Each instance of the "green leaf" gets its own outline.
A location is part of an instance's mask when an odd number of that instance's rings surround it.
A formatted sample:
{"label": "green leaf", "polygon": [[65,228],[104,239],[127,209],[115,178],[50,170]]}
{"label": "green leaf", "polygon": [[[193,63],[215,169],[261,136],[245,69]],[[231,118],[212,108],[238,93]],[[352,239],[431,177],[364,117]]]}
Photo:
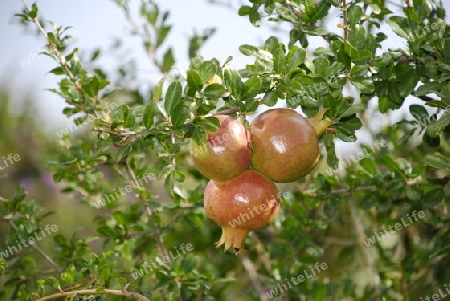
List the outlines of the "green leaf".
{"label": "green leaf", "polygon": [[49,73],[51,73],[57,75],[61,75],[65,74],[65,72],[63,68],[64,67],[59,66],[61,67],[57,67],[49,71]]}
{"label": "green leaf", "polygon": [[212,132],[216,132],[220,127],[220,122],[217,117],[211,116],[213,117],[206,117],[201,121],[203,121],[202,126],[204,126],[207,131]]}
{"label": "green leaf", "polygon": [[431,137],[435,137],[442,133],[446,127],[450,125],[450,111],[447,111],[447,112],[443,114],[440,118],[440,119],[435,122],[429,124],[426,130],[426,131]]}
{"label": "green leaf", "polygon": [[386,167],[387,165],[388,169],[398,174],[400,171],[400,174],[404,174],[401,171],[400,167],[398,164],[391,156],[387,155],[382,155],[380,158],[380,162],[382,162]]}
{"label": "green leaf", "polygon": [[423,198],[425,206],[429,208],[434,206],[440,203],[444,199],[445,195],[445,193],[443,189],[441,188],[436,188],[426,192]]}
{"label": "green leaf", "polygon": [[119,211],[115,211],[113,214],[114,219],[117,223],[117,224],[121,225],[125,225],[127,221],[126,222],[126,218],[124,214],[122,213],[124,212]]}
{"label": "green leaf", "polygon": [[156,44],[155,47],[158,48],[160,47],[167,37],[167,36],[171,30],[171,26],[162,26],[157,30],[156,34],[157,36],[156,40]]}
{"label": "green leaf", "polygon": [[187,84],[191,93],[189,96],[194,96],[196,91],[200,91],[201,90],[203,86],[203,82],[199,74],[196,70],[190,69],[187,73]]}
{"label": "green leaf", "polygon": [[111,272],[111,268],[108,264],[104,264],[100,269],[99,273],[100,279],[96,279],[102,283],[104,283],[108,281],[110,277]]}
{"label": "green leaf", "polygon": [[253,77],[244,82],[244,86],[246,91],[242,98],[244,100],[250,100],[254,98],[255,96],[261,92],[262,84],[262,80],[258,77]]}
{"label": "green leaf", "polygon": [[171,119],[172,123],[175,127],[179,127],[183,125],[189,117],[190,113],[189,109],[181,102],[174,107],[171,115]]}
{"label": "green leaf", "polygon": [[415,9],[416,8],[411,7],[407,7],[402,10],[407,18],[415,23],[415,25],[419,25],[419,18],[417,13]]}
{"label": "green leaf", "polygon": [[[82,84],[82,88],[84,92],[87,96],[93,97],[97,95],[100,89],[102,88],[98,78],[96,76],[90,78]],[[102,85],[103,87],[107,85]]]}
{"label": "green leaf", "polygon": [[328,12],[331,6],[330,4],[325,1],[320,1],[318,5],[312,10],[312,14],[309,14],[309,23],[313,24],[317,21],[322,19],[323,18],[328,15]]}
{"label": "green leaf", "polygon": [[264,104],[267,106],[271,107],[275,105],[278,101],[278,93],[274,90],[271,91],[267,93],[266,93],[263,99]]}
{"label": "green leaf", "polygon": [[115,278],[116,282],[118,283],[120,288],[124,290],[125,290],[125,286],[128,282],[129,281],[125,278],[121,278],[122,277],[118,278]]}
{"label": "green leaf", "polygon": [[284,74],[285,72],[285,54],[282,45],[280,45],[272,52],[273,56],[274,71],[277,73]]}
{"label": "green leaf", "polygon": [[450,159],[446,157],[439,153],[433,153],[435,154],[430,154],[426,155],[424,160],[425,164],[433,167],[439,170],[444,170],[448,172],[450,172]]}
{"label": "green leaf", "polygon": [[252,45],[244,44],[239,47],[240,52],[245,55],[248,56],[252,56],[259,57],[259,49],[256,47]]}
{"label": "green leaf", "polygon": [[352,77],[351,80],[352,84],[363,93],[371,93],[374,91],[375,87],[370,78],[360,77]]}
{"label": "green leaf", "polygon": [[409,29],[409,26],[404,17],[396,16],[391,16],[387,21],[387,23],[396,34],[401,37],[407,40],[411,38],[410,37],[411,31],[406,29]]}
{"label": "green leaf", "polygon": [[146,105],[143,117],[143,121],[146,128],[149,129],[151,128],[154,123],[154,118],[157,114],[159,110],[158,109],[158,105],[154,102],[150,102]]}
{"label": "green leaf", "polygon": [[443,87],[442,88],[439,92],[438,95],[439,95],[448,99],[450,99],[450,84],[448,84]]}
{"label": "green leaf", "polygon": [[348,117],[354,114],[364,111],[366,107],[366,105],[362,103],[358,103],[360,104],[353,104],[344,111],[339,117],[342,118]]}
{"label": "green leaf", "polygon": [[196,126],[194,129],[192,136],[192,137],[194,141],[197,145],[201,145],[205,143],[207,140],[207,135],[208,137],[207,130],[202,126]]}
{"label": "green leaf", "polygon": [[381,194],[377,191],[370,191],[369,193],[365,195],[363,199],[361,201],[361,206],[364,210],[368,210],[375,206],[379,203],[380,195]]}
{"label": "green leaf", "polygon": [[169,72],[175,62],[173,54],[172,48],[169,48],[165,53],[163,57],[163,62],[162,66],[165,72]]}
{"label": "green leaf", "polygon": [[385,113],[390,109],[389,102],[388,98],[386,97],[380,97],[378,101],[378,105],[380,113]]}
{"label": "green leaf", "polygon": [[410,113],[411,113],[416,120],[423,124],[426,124],[429,116],[427,111],[423,106],[419,105],[411,105],[409,108]]}
{"label": "green leaf", "polygon": [[364,15],[364,13],[362,9],[359,5],[352,5],[348,7],[348,21],[349,27],[353,29],[357,23],[359,23]]}
{"label": "green leaf", "polygon": [[166,111],[168,115],[171,115],[171,113],[173,109],[177,104],[181,102],[182,91],[182,87],[180,82],[178,80],[171,83],[168,88],[165,97],[164,106]]}
{"label": "green leaf", "polygon": [[37,4],[36,2],[32,4],[31,10],[28,14],[30,18],[35,19],[36,19],[36,18],[38,14],[38,9]]}
{"label": "green leaf", "polygon": [[298,70],[299,66],[305,62],[306,58],[306,52],[305,50],[298,47],[298,46],[294,45],[290,50],[286,57],[286,62],[287,66],[286,68],[287,74],[289,74],[296,70]]}
{"label": "green leaf", "polygon": [[323,208],[325,215],[329,217],[333,217],[336,213],[337,209],[335,204],[329,201],[325,203]]}
{"label": "green leaf", "polygon": [[377,173],[377,167],[375,161],[371,158],[366,157],[366,158],[361,159],[360,163],[361,167],[369,173],[369,174],[374,175]]}
{"label": "green leaf", "polygon": [[220,66],[217,60],[213,59],[214,60],[202,62],[199,67],[197,71],[198,71],[202,79],[202,83],[206,83],[215,75],[220,75],[222,74]]}
{"label": "green leaf", "polygon": [[367,37],[367,33],[365,29],[362,25],[356,23],[350,32],[349,37],[349,43],[354,47],[359,50],[363,50],[365,48],[366,44]]}
{"label": "green leaf", "polygon": [[19,17],[20,17],[24,20],[22,21],[27,21],[31,20],[29,16],[24,14],[14,14],[14,16]]}
{"label": "green leaf", "polygon": [[336,132],[336,137],[343,141],[344,142],[352,142],[356,141],[356,137],[355,136],[352,132],[347,129],[343,127],[337,127],[335,128]]}
{"label": "green leaf", "polygon": [[126,110],[124,116],[125,118],[124,123],[124,127],[130,128],[134,126],[135,124],[136,119],[134,113],[134,111],[131,111],[128,106],[125,106]]}
{"label": "green leaf", "polygon": [[443,82],[432,81],[424,84],[418,88],[415,94],[417,96],[423,96],[432,93],[436,93],[446,84]]}
{"label": "green leaf", "polygon": [[66,283],[70,285],[74,283],[74,279],[76,275],[76,270],[72,265],[70,268],[66,269],[66,271],[62,273],[61,274],[61,280],[62,280]]}
{"label": "green leaf", "polygon": [[215,83],[214,84],[208,85],[204,90],[204,95],[209,98],[212,99],[217,99],[223,97],[227,92],[226,88],[223,85]]}
{"label": "green leaf", "polygon": [[302,29],[305,34],[312,36],[325,36],[329,33],[328,32],[325,28],[319,27],[305,27]]}
{"label": "green leaf", "polygon": [[239,16],[245,16],[250,14],[252,10],[252,8],[246,5],[242,5],[244,6],[241,6],[238,12]]}
{"label": "green leaf", "polygon": [[48,284],[52,286],[54,288],[61,291],[61,288],[58,280],[53,276],[49,276],[49,277],[46,278],[48,279],[45,279],[46,284]]}
{"label": "green leaf", "polygon": [[239,74],[236,70],[230,68],[226,68],[224,71],[224,79],[226,84],[229,88],[232,96],[234,96],[237,100],[241,100],[243,82],[242,84],[241,79],[241,78]]}
{"label": "green leaf", "polygon": [[152,99],[154,102],[158,102],[162,96],[163,88],[165,80],[164,76],[157,84],[153,89],[152,94]]}
{"label": "green leaf", "polygon": [[330,63],[327,58],[322,56],[323,57],[318,57],[318,58],[314,60],[315,72],[316,75],[321,76],[327,76],[329,75],[329,71]]}

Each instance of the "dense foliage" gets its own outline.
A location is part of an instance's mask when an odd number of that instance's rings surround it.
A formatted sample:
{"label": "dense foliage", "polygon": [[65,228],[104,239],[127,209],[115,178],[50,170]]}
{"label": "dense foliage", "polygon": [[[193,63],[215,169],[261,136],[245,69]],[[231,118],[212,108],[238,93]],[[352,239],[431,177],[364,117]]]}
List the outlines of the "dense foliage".
{"label": "dense foliage", "polygon": [[[53,90],[67,103],[64,113],[78,125],[87,124],[91,130],[90,135],[65,135],[55,157],[47,166],[60,190],[80,202],[75,210],[50,212],[27,197],[23,185],[19,185],[14,196],[0,197],[0,218],[9,228],[1,249],[0,270],[3,300],[55,300],[64,297],[77,300],[268,300],[273,297],[282,300],[417,300],[445,292],[450,280],[450,183],[450,27],[445,21],[445,12],[438,0],[406,0],[392,7],[382,0],[251,0],[236,12],[253,24],[288,28],[288,37],[271,36],[261,45],[241,45],[240,52],[255,61],[238,69],[231,68],[232,57],[225,61],[198,56],[201,46],[215,31],[192,36],[187,51],[190,61],[189,70],[177,70],[173,49],[164,43],[172,28],[169,12],[163,12],[153,0],[141,0],[139,16],[132,16],[126,1],[116,1],[127,19],[139,18],[145,26],[131,31],[142,37],[142,45],[162,75],[161,80],[149,91],[120,84],[124,78],[132,78],[134,64],[125,64],[111,75],[95,62],[102,53],[99,49],[82,61],[77,50],[69,46],[71,28],[49,25],[40,16],[37,4],[27,6],[17,15],[25,25],[35,25],[47,42],[43,55],[53,58],[57,66],[49,72],[62,78]],[[220,235],[220,228],[206,217],[203,207],[203,191],[207,180],[193,167],[187,145],[191,139],[200,144],[206,140],[207,132],[219,128],[215,113],[228,114],[247,124],[255,113],[272,106],[284,106],[301,110],[305,116],[312,117],[325,108],[333,129],[321,136],[322,160],[312,173],[295,183],[279,185],[282,201],[278,217],[269,228],[251,233],[247,241],[248,253],[240,257],[213,248]],[[96,226],[82,223],[65,235],[47,221],[53,215],[80,214],[87,206]],[[354,142],[361,136],[366,142],[357,154],[337,160],[335,141]],[[396,41],[400,48],[383,50],[382,45],[388,39]],[[400,120],[393,120],[392,112],[401,109],[408,113]],[[3,140],[2,155],[16,152]],[[29,237],[45,242],[45,248],[30,242]],[[326,47],[314,47],[317,38],[325,42]],[[0,164],[12,161],[4,156]],[[386,27],[394,31],[388,38]],[[327,28],[325,20],[337,29]]]}

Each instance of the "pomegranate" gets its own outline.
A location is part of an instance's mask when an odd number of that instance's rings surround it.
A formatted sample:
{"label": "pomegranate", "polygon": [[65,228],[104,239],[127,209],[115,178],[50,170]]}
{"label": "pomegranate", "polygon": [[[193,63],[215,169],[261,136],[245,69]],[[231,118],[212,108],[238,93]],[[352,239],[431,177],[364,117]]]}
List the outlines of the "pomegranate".
{"label": "pomegranate", "polygon": [[309,120],[294,110],[285,108],[267,110],[255,118],[250,128],[251,138],[251,145],[253,152],[251,161],[253,168],[257,170],[275,182],[285,183],[294,181],[303,177],[310,173],[319,159],[319,144],[318,137],[331,125],[331,121],[325,120],[321,120],[326,110],[320,111],[318,115]]}
{"label": "pomegranate", "polygon": [[249,147],[249,142],[250,136],[248,131],[240,122],[229,116],[225,115],[216,115],[220,123],[220,127],[218,131],[208,133],[208,141],[204,144],[198,145],[193,141],[191,145],[191,156],[198,170],[206,177],[218,181],[226,181],[236,177],[245,171],[249,167],[251,158],[251,151]]}
{"label": "pomegranate", "polygon": [[278,190],[274,183],[259,173],[253,170],[246,170],[239,176],[231,180],[224,182],[209,181],[205,189],[204,198],[204,207],[207,215],[222,228],[222,235],[220,239],[216,244],[217,248],[225,244],[225,251],[232,247],[236,255],[240,255],[245,251],[244,246],[245,239],[250,231],[262,228],[269,225],[275,218],[279,210],[280,202]]}

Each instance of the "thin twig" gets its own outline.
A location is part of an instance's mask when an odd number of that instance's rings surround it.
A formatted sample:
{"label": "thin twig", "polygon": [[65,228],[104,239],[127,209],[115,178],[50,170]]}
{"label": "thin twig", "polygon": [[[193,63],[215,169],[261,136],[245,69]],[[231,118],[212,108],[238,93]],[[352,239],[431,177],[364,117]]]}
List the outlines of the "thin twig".
{"label": "thin twig", "polygon": [[343,5],[342,3],[343,9],[343,23],[344,37],[344,41],[347,41],[348,37],[348,24],[347,5],[347,1],[345,0],[343,0]]}
{"label": "thin twig", "polygon": [[302,20],[303,16],[302,17],[302,12],[295,7],[289,0],[284,0],[282,4],[283,4],[287,7],[296,15],[299,20]]}
{"label": "thin twig", "polygon": [[267,301],[269,300],[267,296],[263,290],[262,286],[258,278],[258,275],[257,270],[254,265],[248,258],[247,256],[241,256],[241,261],[248,275],[253,287],[254,287],[257,292],[259,296],[261,301]]}
{"label": "thin twig", "polygon": [[238,108],[230,108],[232,109],[228,109],[223,111],[217,112],[212,114],[212,116],[223,115],[227,115],[235,113],[240,112],[240,109]]}
{"label": "thin twig", "polygon": [[365,186],[357,187],[353,189],[342,189],[329,192],[330,195],[340,194],[345,193],[349,193],[354,191],[358,191],[373,190],[377,188],[376,186],[372,185],[370,186]]}
{"label": "thin twig", "polygon": [[350,212],[357,238],[357,242],[360,249],[366,261],[369,271],[370,279],[372,284],[376,291],[377,297],[379,294],[380,278],[377,272],[376,267],[375,261],[373,257],[369,248],[365,246],[363,242],[367,239],[364,228],[363,223],[361,219],[356,212],[354,198],[351,198],[349,204],[350,208]]}
{"label": "thin twig", "polygon": [[[129,10],[126,10],[126,18],[132,27],[132,32],[138,35],[143,39],[144,43],[144,45],[150,44],[149,49],[145,49],[147,52],[152,62],[157,68],[160,74],[166,74],[168,73],[165,69],[163,65],[158,59],[156,52],[158,49],[152,46],[156,43],[151,41],[151,37],[147,31],[142,29],[140,25],[132,18],[130,13]],[[153,29],[156,31],[156,27],[152,25]]]}
{"label": "thin twig", "polygon": [[[32,248],[34,248],[53,268],[53,269],[59,273],[63,272],[61,270],[53,260],[35,243],[34,244],[30,244]],[[19,230],[15,224],[10,220],[8,220],[8,223],[18,234]]]}
{"label": "thin twig", "polygon": [[[45,38],[51,47],[51,50],[52,48],[54,54],[58,60],[58,62],[64,70],[67,75],[74,83],[76,88],[80,94],[84,96],[84,92],[81,85],[77,80],[67,65],[64,55],[60,53],[57,46],[49,37],[47,33],[40,22],[37,18],[32,19],[33,23],[35,23],[39,30]],[[26,1],[27,0],[22,0],[23,3],[26,9],[27,9],[29,13],[31,10],[29,6]]]}
{"label": "thin twig", "polygon": [[[151,208],[145,204],[145,200],[141,197],[140,197],[150,224],[155,229],[155,233],[156,239],[160,253],[164,256],[168,256],[168,254],[167,250],[164,246],[162,236],[161,238],[161,233],[160,229],[156,224],[152,218],[153,212]],[[126,168],[128,172],[129,173],[126,173],[127,177],[131,177],[131,179],[135,184],[137,181],[137,179],[133,171],[130,166],[129,161],[130,160],[125,160],[126,162]]]}
{"label": "thin twig", "polygon": [[189,207],[185,208],[182,208],[182,210],[173,216],[165,223],[165,227],[167,227],[179,217],[185,214],[186,212],[187,211],[191,209],[196,208],[197,207]]}
{"label": "thin twig", "polygon": [[83,290],[64,292],[59,292],[52,295],[47,296],[37,299],[37,301],[43,301],[55,299],[65,297],[73,297],[87,295],[111,295],[127,297],[131,297],[137,300],[146,301],[150,301],[150,299],[135,292],[131,292],[120,290],[104,289],[100,290],[94,289],[87,289]]}

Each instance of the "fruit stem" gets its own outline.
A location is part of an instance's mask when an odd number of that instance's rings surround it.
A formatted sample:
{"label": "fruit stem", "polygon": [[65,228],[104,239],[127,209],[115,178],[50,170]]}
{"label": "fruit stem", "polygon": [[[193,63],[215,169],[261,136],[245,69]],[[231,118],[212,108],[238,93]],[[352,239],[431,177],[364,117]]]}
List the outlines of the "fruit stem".
{"label": "fruit stem", "polygon": [[317,136],[320,137],[321,135],[329,130],[329,128],[333,123],[331,120],[327,119],[323,119],[326,112],[327,112],[328,108],[323,108],[313,117],[309,118],[309,120],[311,124],[314,128]]}
{"label": "fruit stem", "polygon": [[249,231],[245,229],[241,229],[232,227],[222,227],[222,235],[220,239],[216,244],[216,249],[225,244],[225,251],[233,247],[235,255],[242,255],[245,251],[244,244],[245,240],[248,235]]}

